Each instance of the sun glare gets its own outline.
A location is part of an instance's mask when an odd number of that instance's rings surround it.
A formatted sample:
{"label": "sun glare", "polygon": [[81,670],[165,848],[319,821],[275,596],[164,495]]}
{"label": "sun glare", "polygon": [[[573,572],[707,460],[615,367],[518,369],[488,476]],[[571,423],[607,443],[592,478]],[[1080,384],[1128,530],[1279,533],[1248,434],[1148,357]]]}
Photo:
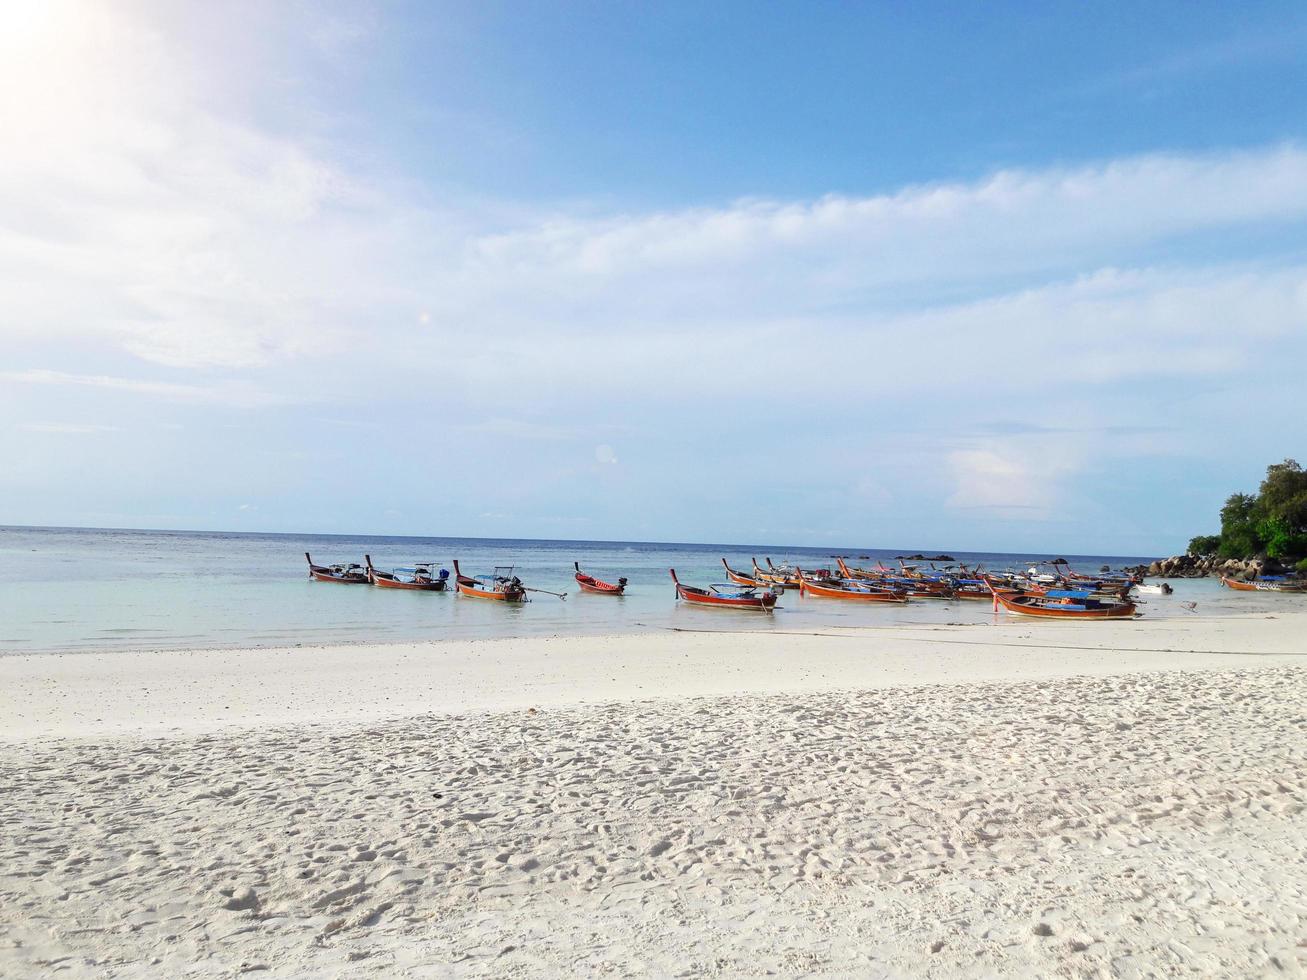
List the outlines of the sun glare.
{"label": "sun glare", "polygon": [[40,46],[55,34],[60,21],[72,12],[72,4],[58,0],[0,0],[0,50],[19,52],[34,46]]}

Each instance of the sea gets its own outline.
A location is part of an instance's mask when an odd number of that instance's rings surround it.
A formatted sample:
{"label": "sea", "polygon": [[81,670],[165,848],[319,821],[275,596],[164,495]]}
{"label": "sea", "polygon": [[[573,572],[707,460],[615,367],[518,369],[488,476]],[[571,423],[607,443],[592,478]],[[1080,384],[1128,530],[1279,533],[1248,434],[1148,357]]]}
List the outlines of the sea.
{"label": "sea", "polygon": [[[674,567],[683,583],[702,586],[726,581],[721,559],[746,572],[754,559],[829,568],[836,553],[856,564],[895,563],[896,556],[915,554],[918,549],[423,537],[399,537],[32,527],[0,527],[0,653],[276,647],[512,637],[625,634],[673,630],[814,631],[836,627],[993,622],[991,603],[971,601],[917,601],[895,607],[824,600],[786,592],[773,615],[692,607],[676,600],[668,569]],[[456,557],[467,574],[489,573],[497,566],[510,566],[528,587],[567,594],[565,599],[539,593],[520,605],[465,598],[455,594],[401,591],[311,581],[307,575],[306,550],[318,564],[361,562],[367,553],[380,570],[431,560],[451,569]],[[1090,572],[1150,562],[1145,556],[972,553],[952,551],[952,558],[994,570],[1021,568],[1056,557],[1066,558],[1076,570]],[[1149,617],[1191,616],[1195,599],[1207,610],[1240,607],[1208,581],[1185,581],[1171,597],[1147,597],[1141,609]],[[579,592],[572,564],[606,581],[628,578],[627,595],[617,598]]]}

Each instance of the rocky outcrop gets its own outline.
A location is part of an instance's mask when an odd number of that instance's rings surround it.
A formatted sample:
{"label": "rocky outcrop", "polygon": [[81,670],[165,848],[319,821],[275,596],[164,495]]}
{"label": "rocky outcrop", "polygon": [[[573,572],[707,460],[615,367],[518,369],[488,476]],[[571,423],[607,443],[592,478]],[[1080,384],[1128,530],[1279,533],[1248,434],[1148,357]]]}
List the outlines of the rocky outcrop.
{"label": "rocky outcrop", "polygon": [[1196,556],[1187,554],[1154,561],[1144,571],[1149,576],[1167,578],[1197,578],[1215,575],[1220,575],[1241,580],[1250,580],[1259,576],[1284,574],[1288,570],[1276,559],[1264,556],[1247,559],[1224,559],[1214,556]]}

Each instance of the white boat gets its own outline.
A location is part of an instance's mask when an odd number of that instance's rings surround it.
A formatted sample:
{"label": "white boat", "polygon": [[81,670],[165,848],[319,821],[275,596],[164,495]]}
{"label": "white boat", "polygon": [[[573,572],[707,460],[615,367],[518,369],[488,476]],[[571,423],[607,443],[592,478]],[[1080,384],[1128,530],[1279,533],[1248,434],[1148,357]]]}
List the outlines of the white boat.
{"label": "white boat", "polygon": [[1141,594],[1156,595],[1169,595],[1175,590],[1167,583],[1163,582],[1158,584],[1145,584],[1139,583],[1134,586],[1135,590]]}

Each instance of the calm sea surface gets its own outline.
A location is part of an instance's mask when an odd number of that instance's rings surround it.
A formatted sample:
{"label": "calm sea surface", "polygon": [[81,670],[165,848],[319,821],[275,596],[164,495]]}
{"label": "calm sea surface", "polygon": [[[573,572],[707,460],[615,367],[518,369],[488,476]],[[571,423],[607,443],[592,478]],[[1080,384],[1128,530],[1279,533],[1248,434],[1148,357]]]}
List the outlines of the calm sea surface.
{"label": "calm sea surface", "polygon": [[[816,567],[829,566],[834,553],[892,561],[897,552],[860,548],[820,548],[608,542],[301,535],[0,527],[0,653],[230,647],[642,632],[670,628],[788,630],[909,623],[988,622],[994,617],[989,603],[921,601],[894,609],[784,594],[775,615],[699,609],[676,602],[667,569],[674,565],[684,583],[702,585],[726,581],[720,559],[747,570],[754,555]],[[320,564],[362,560],[367,552],[380,569],[432,560],[446,565],[458,557],[466,573],[479,574],[510,563],[528,586],[568,593],[566,601],[539,594],[522,606],[462,598],[452,593],[420,593],[313,582],[307,577],[305,550]],[[1175,597],[1149,597],[1142,609],[1149,618],[1194,615],[1180,603],[1199,600],[1199,613],[1210,615],[1250,609],[1247,595],[1224,592],[1206,580],[1176,583]],[[1137,556],[1014,555],[950,552],[960,560],[997,569],[1027,566],[1032,560],[1066,557],[1078,571],[1150,561]],[[573,578],[572,562],[605,581],[628,577],[628,595],[618,598],[579,593]],[[1269,599],[1251,595],[1259,606]]]}

